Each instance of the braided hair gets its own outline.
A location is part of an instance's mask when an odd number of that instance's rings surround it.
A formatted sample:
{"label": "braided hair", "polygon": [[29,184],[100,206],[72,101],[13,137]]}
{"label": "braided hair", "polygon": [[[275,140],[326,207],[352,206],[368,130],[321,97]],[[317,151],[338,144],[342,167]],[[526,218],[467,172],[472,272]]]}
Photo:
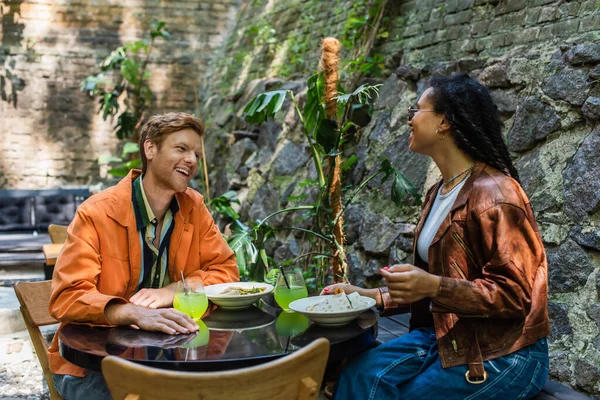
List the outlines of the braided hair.
{"label": "braided hair", "polygon": [[510,176],[520,183],[519,176],[512,162],[501,132],[502,126],[497,107],[494,103],[487,88],[466,74],[455,74],[449,77],[436,76],[431,79],[431,86],[433,90],[431,98],[434,111],[445,116],[452,129],[452,136],[458,148],[477,160],[484,162]]}

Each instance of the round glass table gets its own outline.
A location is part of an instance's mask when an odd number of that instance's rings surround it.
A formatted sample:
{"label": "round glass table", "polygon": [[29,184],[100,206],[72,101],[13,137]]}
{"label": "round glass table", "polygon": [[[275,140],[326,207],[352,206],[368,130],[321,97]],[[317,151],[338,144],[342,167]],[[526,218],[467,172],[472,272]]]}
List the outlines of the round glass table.
{"label": "round glass table", "polygon": [[108,328],[69,324],[58,331],[61,355],[68,361],[78,366],[95,371],[100,371],[101,360],[108,355],[114,355],[132,361],[158,368],[187,371],[214,371],[241,368],[259,364],[284,356],[308,344],[317,338],[324,337],[330,341],[331,349],[328,363],[332,364],[360,353],[373,346],[377,335],[377,314],[372,310],[368,310],[349,324],[341,327],[328,328],[313,324],[301,314],[284,312],[271,307],[262,301],[251,307],[240,310],[217,309],[204,317],[198,333],[186,335],[174,335],[136,330],[126,327]]}

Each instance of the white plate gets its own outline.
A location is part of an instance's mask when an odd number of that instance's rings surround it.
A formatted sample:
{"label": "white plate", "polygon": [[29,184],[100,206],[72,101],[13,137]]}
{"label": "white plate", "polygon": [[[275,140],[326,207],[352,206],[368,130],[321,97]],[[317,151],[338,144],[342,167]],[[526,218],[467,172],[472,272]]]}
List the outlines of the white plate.
{"label": "white plate", "polygon": [[[271,285],[266,283],[252,282],[234,282],[232,283],[226,283],[207,286],[205,288],[205,292],[209,300],[220,307],[227,309],[239,309],[249,307],[255,302],[263,296],[273,291],[274,287]],[[254,294],[238,295],[222,295],[221,293],[229,287],[231,286],[244,288],[245,289],[250,289],[254,287],[265,288],[263,292]]]}
{"label": "white plate", "polygon": [[292,310],[304,315],[316,324],[326,326],[340,326],[345,325],[355,319],[361,314],[375,305],[376,301],[369,297],[361,296],[361,298],[366,304],[364,307],[357,309],[333,312],[322,312],[306,311],[307,307],[321,301],[326,296],[315,296],[292,301],[289,306]]}

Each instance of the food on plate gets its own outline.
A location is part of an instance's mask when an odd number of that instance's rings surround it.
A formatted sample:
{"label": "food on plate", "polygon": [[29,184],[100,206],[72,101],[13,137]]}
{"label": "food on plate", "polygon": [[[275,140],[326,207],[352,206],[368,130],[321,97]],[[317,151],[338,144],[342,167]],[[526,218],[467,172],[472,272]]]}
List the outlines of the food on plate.
{"label": "food on plate", "polygon": [[347,295],[341,290],[336,290],[335,295],[323,296],[323,300],[311,305],[306,308],[306,311],[319,312],[339,312],[365,308],[368,304],[357,292]]}
{"label": "food on plate", "polygon": [[223,295],[244,295],[261,293],[265,291],[267,289],[264,287],[259,287],[245,288],[233,286],[230,286],[220,293],[218,294]]}

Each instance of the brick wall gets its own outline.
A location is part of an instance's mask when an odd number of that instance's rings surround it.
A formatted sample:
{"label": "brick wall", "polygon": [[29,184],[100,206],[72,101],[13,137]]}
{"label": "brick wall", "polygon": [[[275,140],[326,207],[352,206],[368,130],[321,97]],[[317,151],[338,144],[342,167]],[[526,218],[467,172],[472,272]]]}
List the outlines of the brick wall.
{"label": "brick wall", "polygon": [[158,38],[149,69],[152,73],[151,86],[155,94],[153,109],[163,112],[174,110],[193,112],[194,108],[194,81],[205,74],[209,58],[222,41],[239,5],[237,0],[187,1],[125,0],[121,1],[107,0],[94,1],[76,0],[2,0],[0,4],[1,25],[0,82],[0,188],[42,188],[60,185],[93,183],[99,179],[97,157],[114,153],[118,143],[112,130],[115,121],[104,121],[96,114],[97,103],[79,90],[79,83],[87,76],[98,72],[96,65],[116,47],[141,38],[151,20],[165,21],[167,30],[174,36],[168,43]]}

